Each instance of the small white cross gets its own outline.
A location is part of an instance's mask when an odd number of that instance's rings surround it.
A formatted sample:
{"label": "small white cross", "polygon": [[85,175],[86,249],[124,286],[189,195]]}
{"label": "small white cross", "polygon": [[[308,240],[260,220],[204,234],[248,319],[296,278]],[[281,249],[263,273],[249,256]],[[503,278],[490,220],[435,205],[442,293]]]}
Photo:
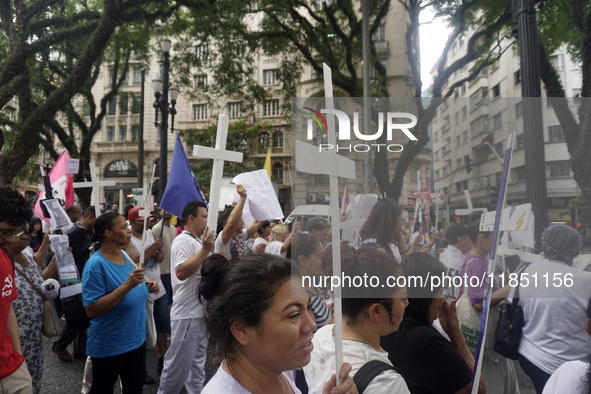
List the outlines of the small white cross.
{"label": "small white cross", "polygon": [[96,169],[94,163],[89,163],[91,178],[91,182],[74,182],[73,185],[74,188],[86,188],[93,187],[93,196],[94,200],[95,212],[96,217],[100,216],[100,210],[99,187],[102,186],[113,186],[117,183],[114,181],[98,181],[96,175]]}
{"label": "small white cross", "polygon": [[209,210],[207,224],[209,231],[215,231],[217,226],[218,210],[223,172],[224,161],[238,162],[241,163],[243,159],[243,153],[226,150],[226,145],[229,122],[229,117],[224,114],[220,114],[218,120],[218,126],[217,130],[215,148],[196,145],[193,148],[193,156],[208,159],[214,159],[210,188],[209,201]]}

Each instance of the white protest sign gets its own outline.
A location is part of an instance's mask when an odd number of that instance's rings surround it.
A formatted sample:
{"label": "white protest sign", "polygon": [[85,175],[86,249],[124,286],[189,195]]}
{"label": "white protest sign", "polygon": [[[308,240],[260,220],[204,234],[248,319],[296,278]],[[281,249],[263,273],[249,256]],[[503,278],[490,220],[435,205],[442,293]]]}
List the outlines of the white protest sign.
{"label": "white protest sign", "polygon": [[243,185],[247,193],[247,199],[249,203],[250,212],[255,220],[282,219],[284,215],[271,182],[266,171],[263,169],[240,174],[232,179],[233,183]]}
{"label": "white protest sign", "polygon": [[[500,222],[499,229],[501,231],[525,231],[528,229],[532,204],[524,204],[518,206],[508,207],[503,210]],[[496,210],[482,214],[480,226],[480,231],[493,231],[495,220]]]}
{"label": "white protest sign", "polygon": [[[242,214],[241,218],[244,224],[243,228],[247,227],[255,220],[250,211],[249,202],[247,198],[243,207]],[[240,200],[240,196],[235,189],[228,195],[229,202],[228,205],[231,205],[232,203],[236,203]]]}
{"label": "white protest sign", "polygon": [[70,158],[69,160],[68,158],[67,165],[66,174],[78,174],[80,161],[81,160],[77,159]]}
{"label": "white protest sign", "polygon": [[50,231],[54,231],[68,227],[73,224],[65,211],[57,199],[50,199],[48,200],[43,200],[41,201],[45,206],[50,215],[49,222],[50,220]]}

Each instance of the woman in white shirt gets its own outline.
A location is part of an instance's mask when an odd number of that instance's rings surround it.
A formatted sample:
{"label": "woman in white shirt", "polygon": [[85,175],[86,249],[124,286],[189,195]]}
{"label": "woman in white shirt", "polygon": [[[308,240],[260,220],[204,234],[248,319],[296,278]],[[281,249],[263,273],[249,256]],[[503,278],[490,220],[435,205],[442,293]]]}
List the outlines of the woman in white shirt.
{"label": "woman in white shirt", "polygon": [[[551,375],[545,386],[542,394],[560,394],[564,393],[577,394],[587,394],[591,392],[591,353],[586,360],[580,360],[570,361],[563,364]],[[591,300],[589,300],[589,304],[587,308],[587,316],[584,326],[588,336],[591,337]]]}
{"label": "woman in white shirt", "polygon": [[[388,353],[380,347],[380,337],[395,332],[403,319],[404,311],[408,304],[405,287],[374,287],[373,289],[369,287],[343,288],[342,308],[343,312],[343,361],[350,363],[353,367],[351,372],[354,376],[369,361],[378,360],[390,366],[392,365],[388,358]],[[341,249],[341,258],[343,269],[343,274],[352,278],[357,277],[380,278],[381,283],[385,284],[387,279],[389,286],[396,284],[395,279],[404,274],[394,258],[376,249],[362,249],[356,250],[344,244]],[[335,368],[335,342],[332,323],[318,330],[313,340],[314,348],[311,361],[304,369],[305,374],[310,393],[317,393]],[[364,394],[393,393],[399,394],[410,393],[402,376],[392,367],[375,376],[367,386]]]}
{"label": "woman in white shirt", "polygon": [[[224,360],[216,373],[204,388],[202,394],[235,393],[260,393],[301,394],[293,381],[285,372],[302,367],[310,361],[310,354],[313,350],[312,339],[316,325],[311,310],[310,300],[301,284],[298,268],[282,257],[261,253],[247,256],[229,263],[226,258],[218,254],[212,255],[204,261],[201,273],[202,277],[199,289],[199,298],[206,300],[205,319],[210,339],[223,347]],[[344,365],[339,373],[343,380],[337,388],[337,392],[351,394],[358,392],[348,373],[351,365]],[[322,392],[328,394],[336,385],[334,374],[323,387]]]}

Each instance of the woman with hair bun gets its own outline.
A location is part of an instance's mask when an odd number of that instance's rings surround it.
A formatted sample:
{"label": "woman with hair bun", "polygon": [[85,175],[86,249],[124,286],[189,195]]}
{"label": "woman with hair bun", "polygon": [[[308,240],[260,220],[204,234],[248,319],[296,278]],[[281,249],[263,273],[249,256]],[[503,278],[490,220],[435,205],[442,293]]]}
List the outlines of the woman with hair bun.
{"label": "woman with hair bun", "polygon": [[[298,269],[287,260],[278,256],[261,253],[246,256],[231,263],[222,255],[214,254],[204,261],[201,272],[202,278],[199,289],[199,297],[207,302],[205,308],[205,320],[211,340],[223,348],[224,360],[216,373],[204,388],[202,394],[234,393],[273,394],[300,394],[299,390],[286,372],[306,365],[311,359],[313,330],[317,327],[310,311],[310,300],[302,287]],[[335,375],[323,386],[322,393],[357,393],[357,389],[348,374],[351,366],[344,364],[339,374],[343,380],[337,388]]]}
{"label": "woman with hair bun", "polygon": [[[381,288],[344,287],[342,301],[343,319],[343,360],[353,365],[351,373],[355,376],[366,363],[374,360],[381,361],[388,368],[374,377],[365,389],[364,393],[409,393],[403,377],[392,367],[392,363],[388,360],[388,354],[380,345],[380,338],[397,330],[403,318],[404,311],[408,304],[405,287],[395,287],[395,279],[387,287]],[[356,250],[342,243],[341,254],[343,274],[349,277],[370,278],[378,277],[381,283],[403,276],[403,272],[393,257],[374,249],[362,249]],[[322,383],[326,380],[335,361],[335,351],[334,324],[329,324],[318,330],[313,341],[315,350],[312,354],[312,360],[304,369],[307,383],[311,393],[318,393]]]}
{"label": "woman with hair bun", "polygon": [[131,234],[124,217],[115,211],[109,211],[96,218],[94,239],[101,247],[86,263],[82,278],[82,293],[86,313],[91,320],[87,344],[87,354],[92,358],[92,385],[89,393],[111,393],[118,376],[120,375],[124,393],[141,393],[145,378],[146,303],[149,292],[159,293],[158,284],[148,280],[144,285],[144,269],[135,267],[122,251],[130,241]]}

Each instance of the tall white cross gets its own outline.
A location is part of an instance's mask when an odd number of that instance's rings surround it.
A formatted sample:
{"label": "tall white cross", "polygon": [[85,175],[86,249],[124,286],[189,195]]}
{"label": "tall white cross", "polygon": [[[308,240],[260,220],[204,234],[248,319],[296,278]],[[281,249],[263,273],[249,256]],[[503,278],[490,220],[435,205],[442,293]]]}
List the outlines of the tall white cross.
{"label": "tall white cross", "polygon": [[[333,263],[333,275],[341,278],[340,221],[340,208],[338,204],[339,195],[338,186],[338,178],[356,179],[355,161],[339,156],[336,152],[330,151],[320,152],[318,147],[301,141],[296,141],[295,146],[296,167],[298,171],[315,174],[329,175],[330,187],[330,208],[332,233]],[[334,311],[335,359],[337,382],[340,382],[339,371],[343,361],[342,342],[342,290],[339,286],[334,289]],[[326,109],[334,109],[334,104],[331,69],[327,65],[323,64]],[[334,115],[328,115],[327,120],[327,129],[328,143],[336,147],[336,132]]]}
{"label": "tall white cross", "polygon": [[152,187],[155,175],[156,165],[154,165],[149,184],[144,186],[143,191],[143,209],[138,212],[139,216],[144,218],[143,228],[140,252],[139,267],[144,267],[145,254],[146,232],[147,224],[147,220],[150,215],[150,205],[151,201]]}
{"label": "tall white cross", "polygon": [[73,185],[74,188],[87,188],[92,187],[93,191],[94,204],[95,208],[95,213],[96,217],[100,216],[100,209],[99,186],[113,186],[117,183],[114,181],[98,181],[96,175],[96,169],[94,163],[89,163],[91,178],[91,182],[74,182]]}
{"label": "tall white cross", "polygon": [[193,148],[193,156],[214,160],[210,186],[209,203],[209,210],[207,224],[209,231],[216,231],[218,217],[217,212],[219,204],[224,162],[228,161],[241,163],[243,159],[243,153],[226,150],[226,145],[229,122],[229,117],[224,114],[219,114],[215,148],[196,145]]}

